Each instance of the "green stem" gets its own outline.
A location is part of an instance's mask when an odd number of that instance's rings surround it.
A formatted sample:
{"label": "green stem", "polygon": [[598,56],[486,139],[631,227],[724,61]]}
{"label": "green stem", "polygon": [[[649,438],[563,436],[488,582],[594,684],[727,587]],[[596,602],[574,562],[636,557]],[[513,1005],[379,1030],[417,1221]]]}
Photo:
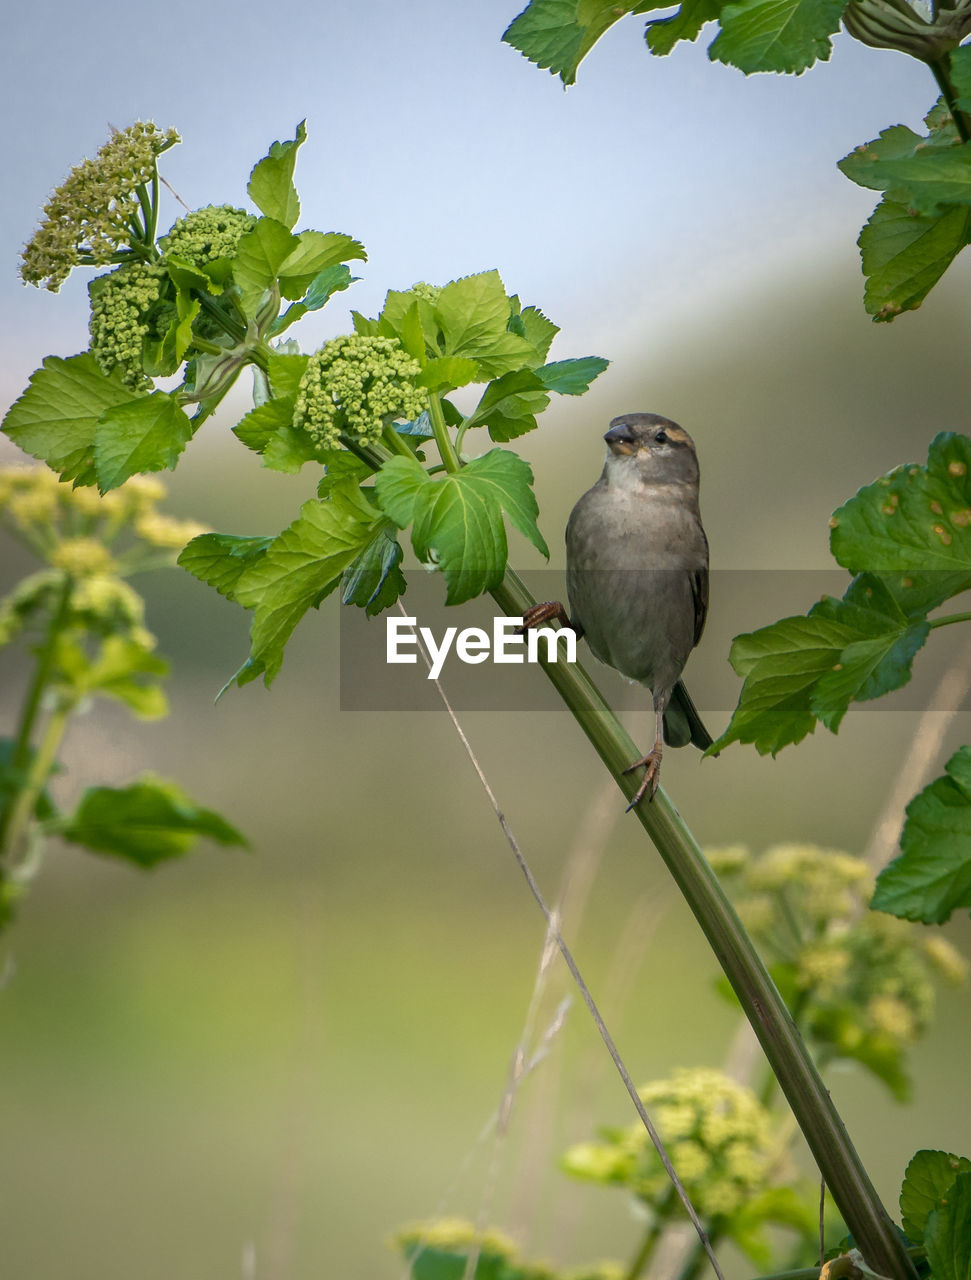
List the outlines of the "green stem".
{"label": "green stem", "polygon": [[927,60],[927,64],[933,75],[944,99],[953,118],[958,132],[963,142],[971,141],[971,121],[966,113],[957,108],[957,95],[950,77],[950,54],[945,53],[940,58],[933,60]]}
{"label": "green stem", "polygon": [[932,629],[956,623],[971,621],[971,612],[964,612],[949,615],[929,621],[929,627]]}
{"label": "green stem", "polygon": [[408,458],[414,460],[415,456],[414,452],[410,449],[401,435],[390,426],[384,426],[382,433],[382,439],[386,446],[394,453]]}
{"label": "green stem", "polygon": [[457,472],[460,468],[461,464],[449,434],[442,407],[440,394],[436,392],[429,392],[429,415],[433,430],[436,443],[443,463],[447,471],[451,473]]}
{"label": "green stem", "polygon": [[[30,757],[31,741],[42,701],[52,673],[57,642],[68,616],[73,588],[73,579],[65,573],[61,588],[24,702],[10,763],[14,776],[24,773]],[[15,845],[14,816],[23,793],[22,789],[17,797],[0,816],[0,858],[6,856]]]}
{"label": "green stem", "polygon": [[[42,701],[50,681],[58,641],[70,611],[70,597],[74,588],[73,578],[66,572],[47,627],[40,654],[24,699],[10,763],[14,775],[23,774],[31,757],[31,743]],[[24,807],[23,798],[31,788],[37,769],[37,755],[13,803],[7,806],[0,818],[0,859],[11,857],[19,842],[24,820],[29,820],[47,777],[43,774],[41,784],[32,800]]]}
{"label": "green stem", "polygon": [[246,337],[246,328],[215,299],[208,294],[195,290],[203,309],[207,311],[221,326],[229,336],[240,342]]}
{"label": "green stem", "polygon": [[66,699],[61,701],[48,718],[25,783],[9,810],[10,814],[5,851],[10,861],[15,865],[24,845],[37,804],[54,764],[70,715],[74,708],[74,702]]}
{"label": "green stem", "polygon": [[638,1280],[647,1265],[662,1234],[664,1225],[661,1219],[657,1218],[648,1229],[638,1250],[624,1274],[623,1280]]}
{"label": "green stem", "polygon": [[[696,1280],[708,1260],[705,1251],[696,1240],[687,1259],[678,1276],[678,1280]],[[709,1234],[709,1242],[712,1247],[720,1243],[724,1236],[724,1232],[712,1230]]]}
{"label": "green stem", "polygon": [[[701,926],[764,1051],[836,1203],[872,1270],[895,1280],[914,1280],[916,1272],[871,1182],[789,1012],[694,837],[661,788],[651,803],[643,802],[633,811],[657,848],[688,905]],[[632,798],[639,780],[623,772],[642,754],[581,665],[562,662],[542,663],[545,672],[628,799]],[[522,616],[535,601],[517,575],[509,569],[503,581],[491,594],[505,615]]]}
{"label": "green stem", "polygon": [[154,248],[157,236],[159,207],[159,178],[156,164],[153,168],[151,191],[151,212],[150,221],[147,228],[149,242]]}

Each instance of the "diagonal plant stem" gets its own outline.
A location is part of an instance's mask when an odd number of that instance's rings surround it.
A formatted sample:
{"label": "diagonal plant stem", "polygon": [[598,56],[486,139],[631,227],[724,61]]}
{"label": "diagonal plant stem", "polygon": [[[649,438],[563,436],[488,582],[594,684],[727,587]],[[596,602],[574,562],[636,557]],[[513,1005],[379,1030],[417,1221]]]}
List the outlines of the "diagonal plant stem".
{"label": "diagonal plant stem", "polygon": [[[895,1280],[915,1280],[916,1270],[879,1198],[799,1032],[755,948],[685,822],[660,788],[652,802],[639,805],[634,812],[665,862],[685,900],[701,926],[758,1039],[832,1195],[870,1268]],[[545,672],[628,799],[633,796],[638,782],[623,771],[642,754],[581,665],[543,662]],[[491,593],[506,616],[522,616],[535,601],[516,573],[508,569],[502,583]]]}

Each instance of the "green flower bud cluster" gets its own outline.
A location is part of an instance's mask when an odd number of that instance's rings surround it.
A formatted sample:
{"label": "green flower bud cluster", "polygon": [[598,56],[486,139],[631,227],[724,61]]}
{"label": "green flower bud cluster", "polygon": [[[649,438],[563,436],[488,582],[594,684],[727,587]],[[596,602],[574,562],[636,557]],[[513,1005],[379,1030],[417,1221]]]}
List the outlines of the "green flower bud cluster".
{"label": "green flower bud cluster", "polygon": [[165,254],[200,267],[214,260],[235,255],[240,238],[256,226],[256,216],[234,206],[223,205],[204,207],[193,211],[175,222],[166,235],[160,239],[159,246]]}
{"label": "green flower bud cluster", "polygon": [[21,275],[24,281],[56,292],[74,267],[80,264],[103,264],[112,261],[119,250],[130,247],[133,221],[140,219],[141,209],[137,191],[155,179],[157,156],[181,140],[174,129],[161,131],[151,122],[137,122],[122,131],[115,131],[93,160],[87,159],[74,168],[62,184],[54,191],[44,208],[44,220],[22,252]]}
{"label": "green flower bud cluster", "polygon": [[305,428],[321,449],[338,446],[340,433],[345,432],[366,444],[377,442],[385,425],[396,419],[414,419],[427,407],[427,392],[413,384],[421,365],[406,353],[397,338],[371,337],[354,334],[332,339],[310,358],[297,392],[294,425]]}
{"label": "green flower bud cluster", "polygon": [[152,384],[143,368],[143,341],[151,329],[153,309],[157,307],[167,280],[165,269],[157,264],[132,262],[92,281],[89,286],[91,309],[89,323],[90,349],[103,372],[108,376],[116,367],[121,370],[123,382],[133,390]]}
{"label": "green flower bud cluster", "polygon": [[410,291],[419,299],[432,303],[436,303],[441,292],[441,287],[432,285],[424,281],[420,281],[413,284]]}
{"label": "green flower bud cluster", "polygon": [[[703,1218],[728,1216],[765,1189],[779,1172],[780,1145],[774,1134],[770,1114],[751,1091],[716,1069],[685,1069],[638,1091],[660,1134],[674,1166],[693,1204]],[[639,1123],[624,1129],[604,1131],[605,1142],[577,1144],[566,1152],[562,1163],[567,1172],[580,1178],[627,1187],[661,1218],[683,1211],[672,1207],[669,1180],[649,1136]]]}

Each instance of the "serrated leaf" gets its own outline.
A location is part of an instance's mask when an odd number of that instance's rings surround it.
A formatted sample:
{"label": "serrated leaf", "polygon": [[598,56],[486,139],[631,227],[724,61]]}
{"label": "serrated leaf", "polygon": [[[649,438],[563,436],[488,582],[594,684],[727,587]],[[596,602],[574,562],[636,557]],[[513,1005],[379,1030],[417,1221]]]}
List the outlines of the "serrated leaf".
{"label": "serrated leaf", "polygon": [[186,853],[199,837],[204,837],[227,846],[245,846],[247,842],[239,832],[215,812],[198,806],[173,782],[148,776],[125,788],[96,787],[86,790],[74,814],[57,825],[60,837],[94,851],[117,857],[146,869]]}
{"label": "serrated leaf", "polygon": [[709,49],[710,58],[735,66],[746,74],[758,72],[776,72],[800,74],[819,60],[828,60],[832,49],[831,38],[839,29],[845,0],[745,0],[745,3],[726,4],[720,14],[721,31]]}
{"label": "serrated leaf", "polygon": [[582,395],[588,390],[590,385],[609,365],[609,359],[590,357],[569,359],[546,364],[535,370],[536,376],[547,389],[562,395]]}
{"label": "serrated leaf", "polygon": [[367,254],[362,244],[346,234],[333,232],[325,233],[309,230],[300,233],[287,256],[280,263],[278,273],[281,291],[285,298],[296,300],[302,298],[312,287],[316,279],[325,271],[343,264],[350,260],[366,260]]}
{"label": "serrated leaf", "polygon": [[262,453],[273,436],[291,424],[294,410],[295,397],[290,395],[268,399],[244,415],[232,429],[234,435],[248,448],[258,453]]}
{"label": "serrated leaf", "polygon": [[464,357],[450,356],[428,359],[415,382],[431,391],[450,391],[479,380],[479,364],[474,360]]}
{"label": "serrated leaf", "polygon": [[536,351],[541,360],[545,360],[553,340],[560,329],[538,307],[528,306],[521,311],[520,318],[523,328],[523,335],[529,343]]}
{"label": "serrated leaf", "polygon": [[491,381],[485,389],[477,406],[466,422],[469,427],[486,425],[493,440],[503,442],[519,437],[537,426],[536,416],[549,405],[549,396],[538,371],[517,370]]}
{"label": "serrated leaf", "polygon": [[287,474],[296,474],[309,462],[316,462],[320,460],[318,447],[316,443],[305,429],[288,424],[283,426],[269,439],[263,452],[263,465],[267,468]]}
{"label": "serrated leaf", "polygon": [[708,753],[715,754],[734,741],[753,744],[760,754],[776,754],[785,746],[799,742],[814,729],[816,718],[811,709],[812,690],[817,680],[834,666],[847,641],[847,630],[824,617],[787,617],[756,632],[735,637],[730,652],[730,660],[737,673],[745,678],[738,704],[728,727]]}
{"label": "serrated leaf", "polygon": [[275,397],[296,396],[300,382],[307,367],[309,356],[300,354],[282,353],[274,350],[267,358],[267,374]]}
{"label": "serrated leaf", "polygon": [[371,539],[343,573],[341,583],[341,600],[344,605],[352,604],[365,609],[367,616],[375,616],[393,605],[406,589],[406,581],[399,567],[403,555],[392,520],[386,520],[376,526]]}
{"label": "serrated leaf", "polygon": [[578,65],[596,42],[611,26],[635,7],[632,3],[618,3],[614,0],[532,0],[525,10],[511,23],[501,38],[538,66],[560,76],[565,86],[575,83]]}
{"label": "serrated leaf", "polygon": [[274,219],[291,230],[299,217],[300,203],[293,181],[293,176],[298,150],[307,137],[304,120],[297,125],[294,140],[272,143],[267,156],[258,162],[251,172],[247,188],[250,197],[263,214]]}
{"label": "serrated leaf", "polygon": [[95,429],[100,418],[107,410],[131,403],[139,398],[123,384],[117,371],[110,377],[104,375],[90,352],[67,358],[49,356],[31,377],[28,387],[3,418],[2,429],[9,438],[29,455],[46,463],[66,480],[74,480],[80,484],[95,484],[93,457]]}
{"label": "serrated leaf", "polygon": [[[669,17],[650,20],[645,28],[645,39],[652,54],[662,56],[669,54],[677,43],[683,40],[693,42],[708,22],[718,19],[725,0],[684,0],[677,12]],[[662,8],[662,3],[651,7]]]}
{"label": "serrated leaf", "polygon": [[494,377],[513,370],[541,363],[541,359],[527,339],[509,331],[507,326],[511,313],[511,305],[498,272],[491,270],[450,282],[442,288],[433,306],[434,315],[440,326],[445,355],[467,357],[475,360],[486,377]]}
{"label": "serrated leaf", "polygon": [[945,776],[939,777],[911,800],[901,838],[901,854],[878,875],[871,907],[907,919],[930,924],[945,922],[957,908],[971,907],[971,747],[964,746],[947,761]]}
{"label": "serrated leaf", "polygon": [[314,277],[304,297],[290,306],[273,324],[270,334],[277,336],[309,312],[321,309],[334,293],[345,290],[360,278],[352,276],[348,267],[343,262],[333,266],[325,268]]}
{"label": "serrated leaf", "polygon": [[[259,219],[251,231],[242,236],[238,242],[233,271],[233,278],[240,291],[242,307],[248,314],[252,314],[265,291],[273,286],[283,265],[298,247],[299,240],[280,222],[268,216]],[[305,283],[293,297],[298,298],[306,287]]]}
{"label": "serrated leaf", "polygon": [[919,215],[904,205],[884,198],[862,230],[858,241],[866,283],[864,299],[867,312],[878,321],[889,321],[902,312],[917,308],[967,242],[971,231],[971,210],[960,207],[949,209],[936,218]]}
{"label": "serrated leaf", "polygon": [[[904,464],[860,491],[833,514],[830,550],[839,563],[854,573],[864,569],[884,574],[901,573],[926,582],[925,610],[971,584],[971,441],[966,436],[945,432],[938,435],[930,445],[927,465]],[[939,577],[939,591],[934,591],[934,573]]]}
{"label": "serrated leaf", "polygon": [[939,1206],[960,1173],[971,1171],[971,1160],[943,1151],[926,1149],[917,1152],[907,1166],[900,1194],[900,1207],[904,1232],[910,1242],[916,1245],[923,1244],[925,1226],[930,1213]]}
{"label": "serrated leaf", "polygon": [[216,533],[207,533],[192,539],[178,556],[177,564],[230,600],[235,600],[235,587],[242,575],[264,555],[274,541],[274,537],[245,537]]}
{"label": "serrated leaf", "polygon": [[960,145],[946,148],[927,148],[910,157],[887,160],[880,166],[880,176],[893,198],[901,200],[921,214],[933,217],[945,212],[949,205],[971,205],[971,142]]}
{"label": "serrated leaf", "polygon": [[926,1223],[924,1243],[934,1280],[971,1280],[971,1171],[958,1174],[943,1204],[931,1211]]}
{"label": "serrated leaf", "polygon": [[94,455],[98,486],[102,494],[117,487],[133,475],[173,468],[194,431],[194,426],[174,397],[165,392],[157,391],[149,395],[108,409],[101,417],[95,430]]}
{"label": "serrated leaf", "polygon": [[279,535],[259,558],[244,571],[234,587],[234,598],[245,607],[254,610],[251,643],[250,665],[263,673],[268,686],[280,670],[285,643],[308,608],[315,607],[336,586],[343,572],[366,546],[382,518],[355,483],[335,486],[324,499],[306,501],[297,520]]}
{"label": "serrated leaf", "polygon": [[375,489],[382,508],[400,528],[412,523],[412,543],[420,561],[439,564],[447,583],[446,604],[459,604],[499,584],[507,562],[507,543],[502,515],[505,510],[512,524],[546,556],[550,553],[535,523],[538,509],[532,490],[532,471],[526,462],[510,451],[495,449],[456,472],[435,480],[417,462],[397,456],[384,464],[376,479]]}
{"label": "serrated leaf", "polygon": [[875,190],[884,190],[889,185],[882,170],[886,161],[913,157],[919,148],[927,145],[927,140],[904,125],[895,125],[881,131],[877,139],[857,147],[837,164],[839,169],[851,180],[861,186]]}

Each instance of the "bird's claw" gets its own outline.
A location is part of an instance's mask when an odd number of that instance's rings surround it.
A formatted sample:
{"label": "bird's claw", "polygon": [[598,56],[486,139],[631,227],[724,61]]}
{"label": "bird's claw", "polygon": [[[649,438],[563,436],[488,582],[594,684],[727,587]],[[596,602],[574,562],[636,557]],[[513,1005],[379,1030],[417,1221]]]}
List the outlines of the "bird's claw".
{"label": "bird's claw", "polygon": [[555,618],[564,626],[572,626],[562,603],[558,601],[546,601],[534,605],[524,612],[522,625],[514,629],[513,635],[522,635],[529,629],[543,624]]}
{"label": "bird's claw", "polygon": [[653,800],[659,784],[661,759],[662,753],[659,746],[655,746],[649,753],[635,762],[623,771],[625,775],[645,766],[645,774],[638,788],[626,809],[627,813],[637,806],[647,792],[649,802]]}

